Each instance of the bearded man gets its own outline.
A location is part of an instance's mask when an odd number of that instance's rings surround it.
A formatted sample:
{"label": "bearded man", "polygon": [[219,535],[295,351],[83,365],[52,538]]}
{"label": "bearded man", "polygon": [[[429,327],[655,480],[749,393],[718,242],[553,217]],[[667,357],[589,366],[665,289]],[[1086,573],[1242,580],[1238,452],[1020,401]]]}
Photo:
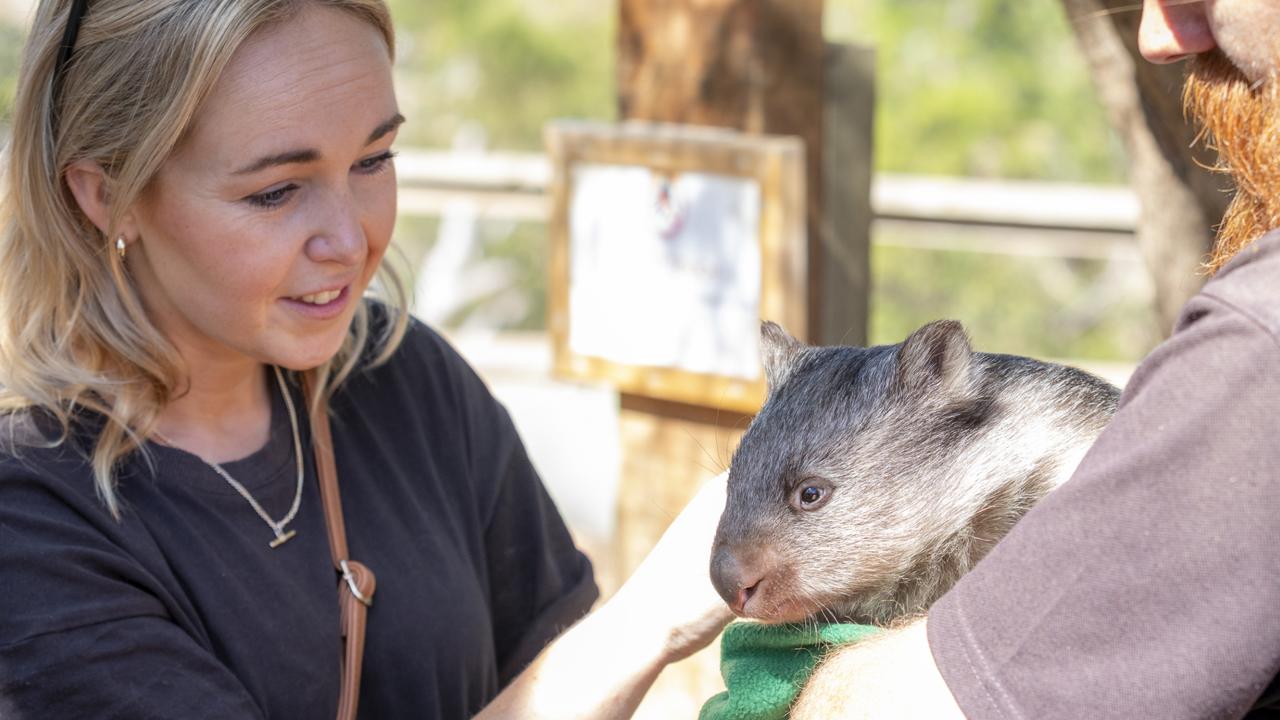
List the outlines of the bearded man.
{"label": "bearded man", "polygon": [[1174,334],[1141,364],[1126,387],[1119,411],[1070,480],[1033,509],[987,557],[932,608],[929,617],[834,655],[815,673],[791,716],[795,718],[1193,718],[1280,717],[1280,351],[1280,110],[1276,77],[1280,64],[1280,0],[1144,0],[1139,47],[1151,62],[1193,61],[1185,101],[1238,188],[1206,267],[1214,276],[1183,310]]}

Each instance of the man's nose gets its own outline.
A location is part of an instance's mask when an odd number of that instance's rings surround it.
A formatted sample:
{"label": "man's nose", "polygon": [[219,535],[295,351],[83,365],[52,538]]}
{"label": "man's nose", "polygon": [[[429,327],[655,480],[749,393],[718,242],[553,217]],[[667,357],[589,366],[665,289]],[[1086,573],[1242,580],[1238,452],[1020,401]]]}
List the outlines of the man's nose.
{"label": "man's nose", "polygon": [[1144,0],[1143,10],[1139,33],[1139,49],[1145,58],[1154,63],[1171,63],[1212,49],[1217,46],[1208,21],[1204,0]]}

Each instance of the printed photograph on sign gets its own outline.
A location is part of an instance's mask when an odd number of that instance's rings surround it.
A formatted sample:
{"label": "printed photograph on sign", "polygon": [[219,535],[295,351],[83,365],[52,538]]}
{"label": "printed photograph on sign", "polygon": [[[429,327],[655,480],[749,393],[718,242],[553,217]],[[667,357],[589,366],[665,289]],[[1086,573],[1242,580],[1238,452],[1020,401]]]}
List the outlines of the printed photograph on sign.
{"label": "printed photograph on sign", "polygon": [[695,172],[665,174],[640,165],[584,164],[574,167],[569,212],[569,298],[570,348],[574,353],[629,365],[669,368],[753,380],[759,378],[759,331],[761,280],[760,220],[761,196],[759,183],[751,178]]}

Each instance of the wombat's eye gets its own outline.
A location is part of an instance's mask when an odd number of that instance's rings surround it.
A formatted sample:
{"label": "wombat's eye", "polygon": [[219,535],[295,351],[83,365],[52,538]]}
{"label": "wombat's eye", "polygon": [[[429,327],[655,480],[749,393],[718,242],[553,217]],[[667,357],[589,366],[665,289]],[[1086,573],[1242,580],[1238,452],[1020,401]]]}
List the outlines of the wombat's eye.
{"label": "wombat's eye", "polygon": [[791,502],[796,509],[806,511],[813,511],[823,506],[830,498],[833,489],[829,483],[821,479],[809,479],[800,484],[793,492]]}

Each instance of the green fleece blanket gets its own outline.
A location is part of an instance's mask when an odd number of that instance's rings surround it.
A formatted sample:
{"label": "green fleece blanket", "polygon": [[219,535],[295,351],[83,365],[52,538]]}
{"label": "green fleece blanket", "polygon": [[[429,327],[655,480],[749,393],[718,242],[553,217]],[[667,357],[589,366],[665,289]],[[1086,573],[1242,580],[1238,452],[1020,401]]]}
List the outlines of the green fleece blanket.
{"label": "green fleece blanket", "polygon": [[787,717],[790,708],[817,663],[827,651],[836,646],[853,643],[878,633],[881,629],[873,626],[848,624],[810,625],[769,625],[737,621],[727,627],[721,638],[721,670],[727,690],[707,700],[700,713],[699,720],[779,720]]}

